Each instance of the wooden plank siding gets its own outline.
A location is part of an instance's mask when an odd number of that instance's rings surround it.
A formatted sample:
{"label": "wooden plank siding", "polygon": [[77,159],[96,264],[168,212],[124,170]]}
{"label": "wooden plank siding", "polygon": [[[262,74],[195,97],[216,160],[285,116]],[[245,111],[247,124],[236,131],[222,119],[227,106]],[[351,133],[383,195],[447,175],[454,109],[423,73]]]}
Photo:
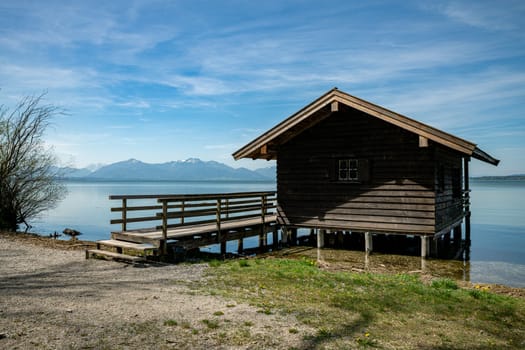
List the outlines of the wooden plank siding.
{"label": "wooden plank siding", "polygon": [[436,197],[436,233],[462,218],[464,214],[462,198],[462,157],[459,153],[444,147],[439,146],[435,147],[436,171],[435,185]]}
{"label": "wooden plank siding", "polygon": [[[312,127],[306,130],[279,147],[277,163],[278,219],[281,224],[290,226],[379,232],[433,234],[436,228],[436,197],[435,186],[436,168],[434,164],[435,152],[433,147],[419,147],[419,136],[349,107],[340,104],[339,110]],[[336,164],[338,159],[357,159],[368,165],[366,180],[356,183],[337,181]]]}

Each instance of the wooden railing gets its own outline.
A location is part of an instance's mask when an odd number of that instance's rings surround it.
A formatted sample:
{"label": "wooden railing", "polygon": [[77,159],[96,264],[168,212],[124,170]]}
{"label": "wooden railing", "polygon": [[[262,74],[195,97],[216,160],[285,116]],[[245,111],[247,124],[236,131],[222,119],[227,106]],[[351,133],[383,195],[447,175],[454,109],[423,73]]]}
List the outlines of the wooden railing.
{"label": "wooden railing", "polygon": [[463,209],[465,213],[465,214],[469,215],[470,213],[470,194],[471,190],[470,189],[468,190],[463,190],[462,193],[462,199]]}
{"label": "wooden railing", "polygon": [[[120,224],[122,231],[130,230],[130,224],[136,224],[131,230],[137,230],[149,228],[162,230],[164,240],[166,240],[168,230],[175,227],[215,223],[217,231],[220,235],[221,225],[226,221],[239,220],[249,218],[260,217],[264,226],[266,217],[274,213],[276,206],[276,192],[270,191],[268,192],[255,192],[208,194],[144,195],[113,195],[108,198],[112,200],[121,200],[121,207],[111,207],[111,212],[121,212],[121,218],[111,220],[111,224]],[[148,226],[137,227],[136,223],[149,223]]]}

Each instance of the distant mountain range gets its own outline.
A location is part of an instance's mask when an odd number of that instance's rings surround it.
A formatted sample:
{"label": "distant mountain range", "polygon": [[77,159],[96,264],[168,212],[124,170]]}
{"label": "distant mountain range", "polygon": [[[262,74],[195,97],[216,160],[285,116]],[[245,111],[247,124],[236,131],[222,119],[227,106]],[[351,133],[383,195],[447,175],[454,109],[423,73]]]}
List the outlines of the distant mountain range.
{"label": "distant mountain range", "polygon": [[483,181],[525,181],[525,174],[517,174],[517,175],[497,176],[487,176],[475,177],[471,178],[474,180]]}
{"label": "distant mountain range", "polygon": [[100,180],[112,180],[131,181],[136,180],[143,181],[147,180],[158,181],[218,181],[222,180],[249,181],[274,181],[276,176],[276,167],[274,166],[254,170],[250,170],[245,168],[234,168],[222,163],[214,161],[203,161],[197,158],[191,158],[181,161],[175,161],[155,164],[147,163],[134,159],[118,162],[100,167],[95,169],[87,168],[79,169],[68,167],[60,168],[61,177],[67,179]]}

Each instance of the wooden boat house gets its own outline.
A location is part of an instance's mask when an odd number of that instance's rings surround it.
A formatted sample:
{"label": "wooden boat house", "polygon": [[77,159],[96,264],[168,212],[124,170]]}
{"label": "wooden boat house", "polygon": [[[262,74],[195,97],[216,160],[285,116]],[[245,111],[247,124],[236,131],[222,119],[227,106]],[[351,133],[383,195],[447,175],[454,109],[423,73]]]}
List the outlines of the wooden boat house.
{"label": "wooden boat house", "polygon": [[396,234],[421,236],[421,256],[429,255],[431,241],[454,232],[454,241],[458,233],[461,240],[461,224],[466,217],[466,231],[469,231],[469,160],[474,158],[497,166],[499,161],[480,149],[475,144],[341,91],[336,87],[232,154],[235,159],[245,158],[277,160],[277,194],[278,206],[277,219],[284,232],[291,229],[308,228],[317,232],[319,246],[323,245],[323,233],[328,232],[364,232],[367,251],[371,251],[373,234]]}

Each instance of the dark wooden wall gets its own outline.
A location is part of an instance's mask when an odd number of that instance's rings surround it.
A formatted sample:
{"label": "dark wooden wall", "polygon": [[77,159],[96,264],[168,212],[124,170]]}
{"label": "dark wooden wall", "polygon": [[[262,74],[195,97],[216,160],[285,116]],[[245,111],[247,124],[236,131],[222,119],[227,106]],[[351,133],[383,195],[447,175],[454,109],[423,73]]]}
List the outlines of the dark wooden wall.
{"label": "dark wooden wall", "polygon": [[[436,196],[435,187],[436,171],[434,159],[436,152],[433,146],[420,149],[418,136],[374,117],[342,105],[339,111],[279,147],[277,163],[277,180],[280,223],[292,226],[361,231],[430,234],[436,231]],[[368,164],[368,180],[360,183],[346,183],[337,181],[335,167],[338,158],[351,158],[365,160]]]}

